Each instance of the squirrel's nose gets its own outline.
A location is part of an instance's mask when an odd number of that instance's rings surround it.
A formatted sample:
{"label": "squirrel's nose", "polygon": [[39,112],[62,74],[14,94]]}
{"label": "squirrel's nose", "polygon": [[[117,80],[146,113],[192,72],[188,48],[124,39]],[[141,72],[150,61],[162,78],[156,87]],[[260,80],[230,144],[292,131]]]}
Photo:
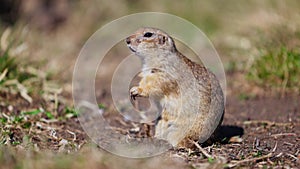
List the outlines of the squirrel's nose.
{"label": "squirrel's nose", "polygon": [[131,43],[130,37],[127,37],[126,39],[126,43],[129,44]]}

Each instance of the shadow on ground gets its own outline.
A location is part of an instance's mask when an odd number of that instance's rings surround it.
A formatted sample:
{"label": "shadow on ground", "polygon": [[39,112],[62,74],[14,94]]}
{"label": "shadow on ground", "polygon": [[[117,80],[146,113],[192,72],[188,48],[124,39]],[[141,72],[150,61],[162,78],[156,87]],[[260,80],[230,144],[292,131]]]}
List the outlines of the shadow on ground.
{"label": "shadow on ground", "polygon": [[222,125],[218,127],[218,128],[209,140],[208,140],[201,146],[205,146],[204,147],[212,145],[213,143],[228,144],[231,137],[237,136],[242,137],[244,134],[244,129],[242,127],[230,125]]}

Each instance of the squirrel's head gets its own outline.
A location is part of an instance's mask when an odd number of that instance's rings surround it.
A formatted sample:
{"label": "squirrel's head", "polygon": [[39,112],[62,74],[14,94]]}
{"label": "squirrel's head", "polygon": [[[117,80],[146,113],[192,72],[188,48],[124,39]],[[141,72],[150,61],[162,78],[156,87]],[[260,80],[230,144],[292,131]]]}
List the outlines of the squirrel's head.
{"label": "squirrel's head", "polygon": [[146,28],[141,28],[137,30],[134,34],[126,38],[126,41],[127,45],[131,51],[133,51],[136,55],[141,56],[155,55],[167,52],[173,52],[177,51],[175,46],[174,41],[168,34],[161,30],[160,29],[145,27]]}

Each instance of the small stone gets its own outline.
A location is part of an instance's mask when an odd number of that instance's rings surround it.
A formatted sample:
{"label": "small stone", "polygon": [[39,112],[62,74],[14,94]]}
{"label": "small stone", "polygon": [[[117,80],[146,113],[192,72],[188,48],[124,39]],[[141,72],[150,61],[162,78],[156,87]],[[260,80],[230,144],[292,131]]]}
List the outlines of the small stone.
{"label": "small stone", "polygon": [[244,139],[240,138],[240,136],[234,136],[230,138],[229,141],[231,143],[241,143],[243,140]]}
{"label": "small stone", "polygon": [[12,105],[10,105],[7,107],[8,111],[12,112],[14,108]]}
{"label": "small stone", "polygon": [[63,146],[68,144],[68,140],[64,139],[63,139],[59,142],[59,146]]}

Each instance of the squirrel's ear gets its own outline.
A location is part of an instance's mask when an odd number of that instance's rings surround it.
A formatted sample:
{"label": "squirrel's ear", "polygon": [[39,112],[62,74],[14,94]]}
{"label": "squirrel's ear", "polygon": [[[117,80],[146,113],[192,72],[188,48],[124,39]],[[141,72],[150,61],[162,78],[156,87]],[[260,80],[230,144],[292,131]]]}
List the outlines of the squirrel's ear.
{"label": "squirrel's ear", "polygon": [[168,44],[170,48],[171,46],[171,51],[176,52],[177,48],[176,50],[176,46],[175,43],[172,37],[168,37]]}
{"label": "squirrel's ear", "polygon": [[165,44],[166,40],[166,37],[162,35],[159,35],[158,38],[158,44],[162,45]]}
{"label": "squirrel's ear", "polygon": [[171,45],[175,44],[174,43],[173,39],[170,37],[168,37],[168,43]]}

